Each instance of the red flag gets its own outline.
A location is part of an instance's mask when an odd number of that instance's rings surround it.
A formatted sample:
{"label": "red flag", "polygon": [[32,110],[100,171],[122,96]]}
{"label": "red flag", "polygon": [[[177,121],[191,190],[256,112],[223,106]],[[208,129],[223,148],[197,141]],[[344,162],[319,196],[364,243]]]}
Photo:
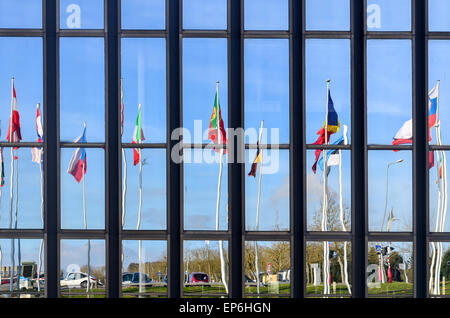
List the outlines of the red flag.
{"label": "red flag", "polygon": [[[15,89],[13,83],[13,90],[12,111],[12,118],[10,117],[8,130],[7,137],[8,142],[19,142],[22,140],[20,128],[20,118],[18,110],[18,106]],[[12,121],[12,125],[11,127],[11,123]]]}
{"label": "red flag", "polygon": [[[325,143],[325,130],[326,129],[322,128],[316,133],[320,136],[319,137],[313,144],[316,144],[321,145]],[[313,172],[316,173],[317,165],[317,163],[319,159],[320,154],[322,151],[322,149],[317,149],[315,152],[315,161],[312,167]],[[327,139],[327,143],[329,143],[331,133],[328,130]]]}

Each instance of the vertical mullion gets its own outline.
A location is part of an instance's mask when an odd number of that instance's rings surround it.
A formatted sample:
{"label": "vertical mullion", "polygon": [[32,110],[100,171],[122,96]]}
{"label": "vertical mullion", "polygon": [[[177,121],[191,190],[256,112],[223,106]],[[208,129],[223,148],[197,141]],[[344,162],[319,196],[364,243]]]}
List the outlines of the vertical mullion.
{"label": "vertical mullion", "polygon": [[[238,135],[238,138],[229,144],[234,148],[229,151],[233,156],[228,164],[229,172],[228,179],[229,203],[229,207],[231,215],[231,225],[230,260],[229,260],[231,276],[229,282],[230,287],[229,291],[232,298],[243,298],[243,247],[244,201],[244,163],[238,163],[238,159],[243,148],[243,136]],[[244,127],[243,75],[242,57],[243,47],[243,40],[241,37],[243,15],[243,1],[237,0],[228,0],[228,28],[229,32],[228,41],[228,71],[229,99],[228,108],[229,120],[228,127],[235,130]]]}
{"label": "vertical mullion", "polygon": [[413,219],[414,241],[414,297],[419,298],[426,298],[428,293],[427,278],[427,252],[428,248],[427,244],[428,222],[428,163],[428,135],[427,130],[428,126],[427,113],[426,43],[425,35],[426,29],[426,1],[420,0],[415,0],[413,3],[413,61],[413,134],[414,138],[413,143]]}
{"label": "vertical mullion", "polygon": [[181,241],[181,191],[182,187],[181,180],[181,164],[174,162],[171,158],[172,150],[176,147],[177,141],[170,138],[173,131],[181,126],[181,108],[180,89],[181,85],[180,74],[180,4],[181,0],[166,0],[167,54],[167,115],[167,147],[166,154],[168,193],[168,255],[168,297],[173,298],[180,298],[182,294],[181,266],[182,262]]}
{"label": "vertical mullion", "polygon": [[106,28],[106,93],[106,103],[107,107],[106,122],[106,133],[105,156],[106,174],[105,178],[106,196],[106,253],[107,297],[112,298],[118,298],[120,295],[120,238],[119,236],[121,224],[120,211],[120,199],[121,195],[119,174],[121,170],[120,163],[120,145],[119,86],[120,85],[118,68],[119,62],[118,29],[118,18],[120,1],[116,0],[109,0],[105,2],[106,6],[105,26]]}
{"label": "vertical mullion", "polygon": [[353,234],[352,245],[352,297],[357,298],[367,298],[366,279],[367,255],[367,232],[368,228],[367,223],[368,218],[367,211],[367,174],[366,163],[367,159],[366,146],[366,112],[365,94],[366,90],[365,63],[365,1],[357,0],[351,0],[351,91],[352,153],[351,152],[352,164],[351,172],[352,180],[351,186],[352,192],[352,230]]}
{"label": "vertical mullion", "polygon": [[57,32],[57,16],[56,1],[45,0],[43,5],[44,17],[43,25],[44,31],[44,118],[45,121],[44,128],[45,141],[44,144],[44,193],[45,207],[44,222],[45,244],[45,279],[46,285],[45,294],[47,298],[57,298],[59,295],[59,239],[58,235],[59,223],[59,196],[60,192],[59,183],[59,126],[58,95],[57,91],[58,85],[58,66],[59,60],[58,55]]}
{"label": "vertical mullion", "polygon": [[291,279],[291,296],[295,298],[303,298],[305,294],[305,251],[304,230],[306,214],[305,176],[306,176],[305,165],[306,154],[304,120],[304,54],[303,27],[303,15],[304,1],[290,0],[290,171],[290,190],[291,238],[291,266],[294,270]]}

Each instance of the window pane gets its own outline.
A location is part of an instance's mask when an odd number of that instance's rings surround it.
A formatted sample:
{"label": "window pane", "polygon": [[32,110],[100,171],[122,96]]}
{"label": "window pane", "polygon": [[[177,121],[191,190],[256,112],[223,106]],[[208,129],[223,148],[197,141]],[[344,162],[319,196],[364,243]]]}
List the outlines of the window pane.
{"label": "window pane", "polygon": [[[148,241],[122,240],[123,257],[122,264],[122,297],[154,297],[167,296],[167,284],[168,280],[167,271],[167,241]],[[138,273],[141,273],[140,278]],[[140,254],[141,259],[138,258]]]}
{"label": "window pane", "polygon": [[450,21],[448,18],[448,13],[450,9],[450,2],[446,0],[428,0],[428,11],[429,31],[450,31]]}
{"label": "window pane", "polygon": [[[123,176],[122,203],[125,202],[125,211],[123,211],[124,229],[131,230],[136,230],[139,222],[139,230],[165,230],[167,217],[166,212],[166,151],[163,149],[141,149],[142,163],[142,199],[140,196],[140,183],[139,164],[134,165],[133,160],[134,149],[124,149],[121,155],[125,155],[126,168],[123,161],[122,172]],[[139,214],[140,204],[142,204],[140,217]]]}
{"label": "window pane", "polygon": [[[387,144],[391,144],[400,128],[412,117],[412,73],[411,40],[369,40],[367,43],[367,109],[368,113],[367,120],[368,138],[368,143]],[[400,135],[405,138],[404,134]]]}
{"label": "window pane", "polygon": [[[42,202],[44,195],[41,166],[39,163],[32,162],[31,148],[21,148],[11,151],[11,148],[0,148],[0,152],[3,152],[4,184],[0,189],[0,210],[1,214],[0,223],[1,228],[18,229],[43,229],[43,219],[44,207]],[[14,167],[11,169],[11,159],[17,157],[14,161]],[[13,179],[11,182],[11,171],[13,169]],[[11,197],[11,183],[13,186],[13,192]]]}
{"label": "window pane", "polygon": [[82,133],[83,123],[87,122],[87,142],[104,141],[105,131],[105,93],[104,38],[60,38],[60,135],[61,141],[71,142]]}
{"label": "window pane", "polygon": [[[228,173],[227,156],[223,155],[223,163],[220,184],[220,196],[218,199],[218,190],[220,170],[220,155],[211,149],[185,149],[183,155],[184,164],[183,168],[184,172],[184,230],[228,230]],[[217,212],[217,202],[219,199],[219,209]]]}
{"label": "window pane", "polygon": [[207,240],[203,241],[184,241],[183,262],[185,276],[183,281],[184,285],[183,292],[185,297],[193,296],[198,297],[204,296],[209,297],[222,297],[227,295],[228,291],[228,275],[229,271],[228,252],[228,241],[212,241]]}
{"label": "window pane", "polygon": [[450,291],[450,287],[448,282],[450,281],[450,268],[449,264],[450,260],[450,243],[446,242],[431,242],[429,246],[429,256],[428,260],[429,272],[429,286],[431,295],[448,295]]}
{"label": "window pane", "polygon": [[227,39],[204,39],[190,38],[183,40],[183,126],[187,131],[183,132],[183,139],[184,143],[193,143],[212,142],[207,137],[206,131],[208,130],[210,118],[213,111],[217,82],[219,80],[219,102],[225,130],[228,128],[228,98]]}
{"label": "window pane", "polygon": [[145,138],[144,142],[151,143],[166,142],[166,44],[165,39],[155,38],[128,38],[122,40],[122,57],[121,61],[124,110],[124,121],[123,142],[131,143],[138,113],[138,105],[141,104],[141,126],[144,132]]}
{"label": "window pane", "polygon": [[429,171],[429,201],[430,231],[437,232],[450,232],[450,227],[449,222],[447,222],[447,197],[448,193],[447,186],[447,159],[448,151],[437,150],[433,151],[434,165]]}
{"label": "window pane", "polygon": [[306,30],[350,30],[350,0],[306,0]]}
{"label": "window pane", "polygon": [[390,0],[367,0],[367,31],[411,31],[411,0],[398,0],[394,1]]}
{"label": "window pane", "polygon": [[104,29],[104,0],[60,0],[60,29]]}
{"label": "window pane", "polygon": [[[105,162],[103,149],[95,149],[85,148],[86,156],[86,173],[83,181],[82,177],[78,183],[73,175],[68,173],[68,168],[72,157],[77,148],[69,149],[61,149],[61,228],[76,229],[104,229],[105,225]],[[86,224],[83,220],[86,214]],[[86,208],[84,211],[84,201]]]}
{"label": "window pane", "polygon": [[0,28],[42,28],[42,0],[26,0],[18,1],[4,0],[0,0]]}
{"label": "window pane", "polygon": [[22,37],[18,38],[8,37],[0,37],[0,99],[2,102],[0,116],[1,139],[6,140],[9,120],[11,113],[12,87],[12,82],[11,78],[14,77],[14,85],[20,118],[22,142],[37,142],[36,127],[36,109],[37,103],[41,104],[41,114],[43,114],[43,67],[42,38],[32,38]]}
{"label": "window pane", "polygon": [[369,242],[368,247],[368,257],[367,278],[368,294],[372,297],[413,297],[413,292],[414,269],[413,266],[414,262],[413,257],[413,245],[409,242]]}
{"label": "window pane", "polygon": [[288,8],[289,4],[287,0],[244,0],[244,26],[246,30],[287,30],[289,27],[289,15]]}
{"label": "window pane", "polygon": [[[262,149],[262,159],[261,184],[259,208],[258,203],[259,176],[261,167],[261,163],[259,163],[254,177],[246,175],[245,180],[245,210],[246,230],[255,231],[285,231],[289,230],[290,223],[289,218],[290,213],[289,182],[289,151],[273,149],[272,150]],[[246,150],[246,160],[245,171],[247,175],[252,169],[252,164],[256,157],[256,149]]]}
{"label": "window pane", "polygon": [[405,232],[412,231],[412,156],[410,151],[377,151],[369,151],[368,160],[368,200],[369,222],[369,231]]}
{"label": "window pane", "polygon": [[183,0],[183,29],[227,29],[227,0]]}
{"label": "window pane", "polygon": [[[93,298],[104,298],[106,295],[106,290],[105,243],[103,240],[61,240],[61,250],[60,266],[62,276],[60,282],[61,298],[78,298],[82,297]],[[75,280],[68,277],[70,273],[75,273]],[[90,286],[88,283],[88,273],[90,277]]]}
{"label": "window pane", "polygon": [[347,136],[350,141],[351,113],[351,93],[350,60],[350,40],[333,40],[307,39],[306,44],[306,121],[307,143],[314,143],[319,137],[317,133],[323,126],[325,122],[327,102],[327,80],[330,79],[330,93],[334,108],[338,116],[340,124],[340,131],[329,139],[332,144],[334,139],[342,136],[344,123],[349,128]]}
{"label": "window pane", "polygon": [[[44,241],[39,239],[0,239],[1,263],[1,291],[2,297],[23,298],[40,298],[45,297],[45,280],[43,277],[38,281],[38,272],[43,276],[45,266]],[[20,291],[24,294],[9,294],[10,291]],[[19,280],[16,279],[19,275]]]}
{"label": "window pane", "polygon": [[[316,173],[310,170],[316,160],[315,154],[316,150],[307,150],[307,177],[306,181],[307,185],[307,227],[309,231],[351,231],[351,152],[346,150],[341,150],[342,160],[340,157],[340,150],[327,150],[327,168],[328,174],[326,177],[326,189],[324,189],[324,175],[323,150],[320,153],[318,162],[316,166]],[[323,213],[324,201],[324,190],[326,191],[326,214]],[[323,226],[322,225],[322,220],[326,220]],[[342,197],[342,207],[340,203]],[[338,166],[341,161],[341,167]]]}
{"label": "window pane", "polygon": [[244,295],[254,297],[257,295],[263,295],[271,297],[284,297],[288,298],[290,295],[290,280],[291,274],[290,251],[290,244],[286,241],[273,242],[259,241],[246,241],[244,248],[245,253],[244,258]]}
{"label": "window pane", "polygon": [[165,16],[166,0],[161,0],[143,1],[141,0],[122,0],[121,19],[123,29],[165,29]]}
{"label": "window pane", "polygon": [[[450,109],[446,106],[450,101],[450,96],[448,92],[450,88],[450,82],[448,80],[450,73],[450,65],[448,62],[448,53],[450,49],[450,41],[446,40],[430,40],[428,43],[428,64],[429,62],[428,74],[429,98],[432,99],[435,97],[432,91],[434,86],[438,85],[437,106],[436,114],[438,117],[437,119],[440,123],[439,127],[431,127],[431,135],[432,139],[429,144],[435,144],[446,145],[450,144],[450,129],[448,129],[448,125],[450,116]],[[436,133],[439,131],[440,137],[440,141],[438,144]],[[431,116],[430,109],[429,107],[429,113]]]}
{"label": "window pane", "polygon": [[351,243],[346,241],[319,241],[315,242],[307,242],[306,247],[306,279],[307,283],[306,292],[309,297],[320,297],[324,295],[328,297],[349,297],[351,293],[352,274],[351,269],[352,260],[351,256]]}
{"label": "window pane", "polygon": [[249,39],[244,41],[244,59],[245,111],[244,116],[246,129],[251,128],[258,130],[261,125],[261,120],[264,120],[264,128],[275,128],[274,134],[270,129],[267,141],[272,144],[283,143],[289,143],[289,41],[284,39]]}

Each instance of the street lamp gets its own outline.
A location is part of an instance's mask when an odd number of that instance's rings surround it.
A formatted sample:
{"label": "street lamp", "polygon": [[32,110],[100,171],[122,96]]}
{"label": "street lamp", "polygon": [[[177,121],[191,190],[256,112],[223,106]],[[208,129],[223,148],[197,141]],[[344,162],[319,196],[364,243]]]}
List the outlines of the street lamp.
{"label": "street lamp", "polygon": [[381,232],[383,229],[384,224],[387,210],[388,194],[388,174],[389,168],[391,165],[403,162],[403,159],[398,159],[398,160],[391,162],[387,164],[386,173],[386,190],[385,203],[384,214],[380,230]]}
{"label": "street lamp", "polygon": [[[386,169],[386,192],[385,203],[384,214],[380,230],[382,233],[385,220],[387,210],[388,194],[388,174],[389,168],[391,165],[403,162],[403,159],[398,159],[398,160],[388,163]],[[379,258],[379,267],[380,279],[383,284],[384,282],[384,271],[382,271],[383,264],[382,263],[382,256],[380,253]]]}

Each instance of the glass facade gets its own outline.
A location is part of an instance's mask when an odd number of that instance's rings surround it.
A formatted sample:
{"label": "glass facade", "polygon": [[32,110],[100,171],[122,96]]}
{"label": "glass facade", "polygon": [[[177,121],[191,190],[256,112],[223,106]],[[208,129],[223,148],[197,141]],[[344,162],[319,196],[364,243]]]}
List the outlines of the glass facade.
{"label": "glass facade", "polygon": [[362,1],[356,0],[208,0],[152,1],[120,0],[0,1],[0,281],[0,297],[136,298],[225,297],[299,298],[444,297],[448,294],[450,225],[447,219],[446,155],[450,149],[447,142],[448,60],[450,38],[445,14],[449,4],[441,0]]}

